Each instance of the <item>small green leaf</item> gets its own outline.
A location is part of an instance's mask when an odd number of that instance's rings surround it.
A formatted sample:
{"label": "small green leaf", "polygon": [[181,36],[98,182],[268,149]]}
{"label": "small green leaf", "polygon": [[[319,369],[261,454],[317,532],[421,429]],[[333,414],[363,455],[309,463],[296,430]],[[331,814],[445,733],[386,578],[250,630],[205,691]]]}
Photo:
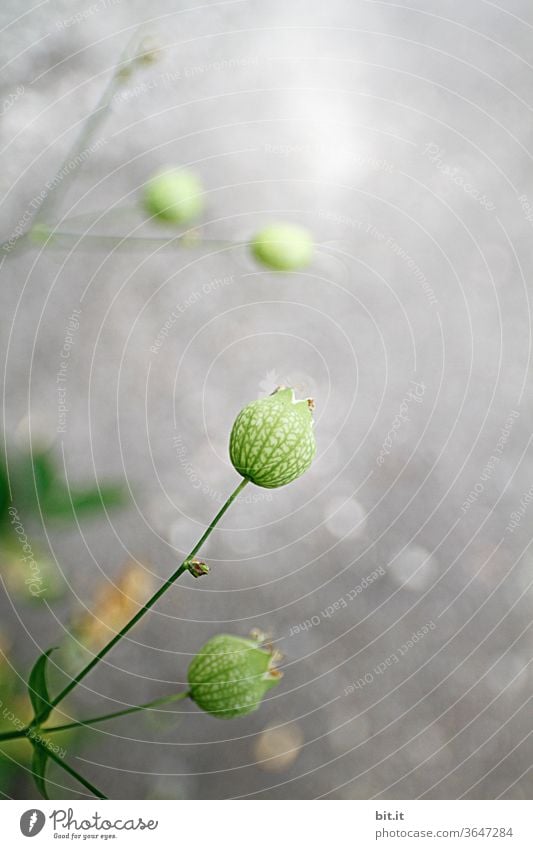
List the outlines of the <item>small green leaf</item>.
{"label": "small green leaf", "polygon": [[7,475],[4,464],[0,461],[0,518],[3,517],[8,505],[10,493],[9,492],[9,486],[8,482]]}
{"label": "small green leaf", "polygon": [[[72,521],[75,516],[93,514],[103,510],[124,504],[127,499],[123,487],[113,483],[108,485],[73,488],[66,485],[59,473],[59,468],[52,449],[47,448],[15,455],[10,468],[10,475],[13,493],[13,500],[21,514],[42,511],[45,516],[59,520]],[[0,508],[2,501],[2,476],[0,467]]]}
{"label": "small green leaf", "polygon": [[46,678],[46,668],[50,653],[56,649],[53,647],[39,657],[32,669],[29,677],[28,686],[29,696],[36,716],[38,716],[40,722],[44,722],[48,717],[52,709],[49,696]]}
{"label": "small green leaf", "polygon": [[52,454],[50,450],[41,449],[31,453],[27,451],[23,453],[14,453],[9,459],[9,477],[13,503],[16,507],[17,511],[23,518],[28,512],[33,513],[39,510],[39,503],[43,501],[54,487],[57,476]]}
{"label": "small green leaf", "polygon": [[36,452],[31,456],[31,460],[33,469],[34,483],[35,488],[40,498],[44,498],[50,490],[57,476],[55,464],[51,451],[49,449]]}
{"label": "small green leaf", "polygon": [[71,492],[75,512],[83,511],[87,513],[106,508],[111,508],[122,505],[125,501],[125,493],[121,486],[108,485],[97,488]]}
{"label": "small green leaf", "polygon": [[38,789],[44,799],[49,799],[46,786],[46,770],[48,759],[48,754],[47,749],[38,743],[32,741],[33,751],[32,766],[33,778]]}
{"label": "small green leaf", "polygon": [[118,486],[105,486],[98,488],[83,490],[70,490],[66,488],[60,488],[56,485],[53,490],[47,497],[43,504],[43,510],[48,516],[59,519],[72,519],[73,515],[78,516],[94,514],[105,509],[110,509],[122,505],[125,501],[124,490]]}

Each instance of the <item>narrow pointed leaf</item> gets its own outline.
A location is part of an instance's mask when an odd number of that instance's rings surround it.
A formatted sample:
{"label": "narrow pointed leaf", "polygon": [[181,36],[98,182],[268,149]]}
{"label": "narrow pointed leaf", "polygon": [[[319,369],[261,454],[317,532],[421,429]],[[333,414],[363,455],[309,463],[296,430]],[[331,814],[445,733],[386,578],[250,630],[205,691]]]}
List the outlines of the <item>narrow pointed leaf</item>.
{"label": "narrow pointed leaf", "polygon": [[47,515],[56,519],[71,520],[75,517],[89,516],[107,509],[111,509],[122,506],[126,502],[124,490],[119,486],[108,485],[98,488],[82,490],[69,490],[65,487],[56,486],[43,503],[43,510]]}
{"label": "narrow pointed leaf", "polygon": [[32,669],[29,677],[28,686],[29,696],[34,710],[35,716],[39,716],[41,722],[45,721],[51,712],[50,698],[46,679],[47,663],[51,652],[56,649],[53,647],[39,657]]}
{"label": "narrow pointed leaf", "polygon": [[4,464],[0,460],[0,519],[3,518],[8,506],[10,495],[8,479]]}
{"label": "narrow pointed leaf", "polygon": [[52,487],[57,475],[55,464],[50,450],[45,450],[34,453],[30,458],[32,464],[34,481],[34,486],[40,499],[45,497]]}
{"label": "narrow pointed leaf", "polygon": [[32,742],[33,750],[32,767],[33,777],[38,790],[44,799],[49,799],[46,784],[46,770],[48,759],[48,753],[46,748],[37,743]]}
{"label": "narrow pointed leaf", "polygon": [[49,758],[53,761],[66,772],[80,783],[96,797],[102,799],[108,799],[102,792],[54,753],[41,743],[35,740],[30,740],[33,747],[32,771],[35,783],[43,798],[48,799],[46,771]]}

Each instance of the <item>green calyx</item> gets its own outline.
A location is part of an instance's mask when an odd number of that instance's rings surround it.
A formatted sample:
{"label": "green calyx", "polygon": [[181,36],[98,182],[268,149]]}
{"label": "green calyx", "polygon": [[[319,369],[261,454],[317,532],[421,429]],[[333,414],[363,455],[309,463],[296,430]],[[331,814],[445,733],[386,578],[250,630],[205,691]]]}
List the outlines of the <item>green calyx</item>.
{"label": "green calyx", "polygon": [[244,638],[232,635],[221,634],[214,637],[206,643],[190,664],[188,672],[189,692],[190,696],[202,710],[219,718],[227,719],[248,714],[256,710],[267,692],[280,681],[281,673],[274,666],[276,653],[262,646],[257,639]]}
{"label": "green calyx", "polygon": [[203,561],[195,558],[187,562],[187,567],[190,573],[193,577],[198,578],[203,576],[208,575],[210,570],[208,565]]}
{"label": "green calyx", "polygon": [[230,438],[230,455],[231,461],[238,473],[258,486],[269,488],[275,488],[288,484],[303,474],[310,467],[316,451],[312,413],[313,403],[310,399],[297,401],[291,388],[280,388],[274,394],[247,405],[238,415],[233,426]]}
{"label": "green calyx", "polygon": [[181,224],[187,223],[198,217],[203,209],[203,187],[195,174],[185,169],[169,169],[156,174],[147,184],[144,191],[144,204],[148,212],[162,221]]}
{"label": "green calyx", "polygon": [[268,268],[280,271],[294,271],[308,266],[312,258],[313,252],[313,241],[308,231],[302,227],[288,223],[278,223],[268,226],[257,233],[251,242],[250,247],[255,259]]}

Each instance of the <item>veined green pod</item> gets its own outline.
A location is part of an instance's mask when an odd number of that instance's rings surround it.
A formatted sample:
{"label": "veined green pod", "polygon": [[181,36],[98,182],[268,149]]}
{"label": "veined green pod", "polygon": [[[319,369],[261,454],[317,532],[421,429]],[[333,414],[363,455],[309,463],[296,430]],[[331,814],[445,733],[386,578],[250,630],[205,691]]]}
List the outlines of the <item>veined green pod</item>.
{"label": "veined green pod", "polygon": [[245,478],[261,487],[274,488],[288,484],[303,474],[310,467],[316,451],[312,412],[314,405],[311,399],[296,401],[293,389],[281,387],[268,397],[250,403],[238,415],[233,426],[230,438],[230,459],[236,470]]}
{"label": "veined green pod", "polygon": [[222,634],[214,637],[206,643],[190,664],[188,672],[189,692],[192,699],[203,710],[219,718],[227,719],[248,714],[256,710],[267,692],[279,682],[282,673],[273,666],[279,656],[276,652],[261,645],[258,639]]}

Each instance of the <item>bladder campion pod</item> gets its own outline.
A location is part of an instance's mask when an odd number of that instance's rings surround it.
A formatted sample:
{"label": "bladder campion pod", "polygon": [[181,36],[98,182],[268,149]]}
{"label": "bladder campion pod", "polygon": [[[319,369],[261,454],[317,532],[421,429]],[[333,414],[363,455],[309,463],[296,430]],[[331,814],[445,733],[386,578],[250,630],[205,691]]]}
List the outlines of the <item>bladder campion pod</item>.
{"label": "bladder campion pod", "polygon": [[280,222],[266,227],[256,234],[250,245],[252,253],[257,260],[268,268],[281,271],[294,271],[306,267],[311,261],[313,253],[313,242],[311,236],[307,230],[301,226]]}
{"label": "bladder campion pod", "polygon": [[144,203],[148,212],[162,221],[184,224],[198,217],[203,208],[203,187],[197,176],[190,171],[183,169],[167,169],[156,174],[147,184],[144,191]]}
{"label": "bladder campion pod", "polygon": [[315,405],[311,399],[295,400],[293,388],[280,387],[270,396],[250,403],[238,415],[233,426],[230,438],[230,458],[235,469],[245,478],[261,487],[274,488],[288,484],[303,474],[310,467],[316,451],[312,411]]}
{"label": "bladder campion pod", "polygon": [[188,672],[189,695],[202,710],[219,718],[228,719],[250,713],[257,709],[266,693],[279,682],[282,673],[273,666],[280,656],[273,649],[262,646],[258,639],[222,634],[214,637],[206,643],[190,664]]}

